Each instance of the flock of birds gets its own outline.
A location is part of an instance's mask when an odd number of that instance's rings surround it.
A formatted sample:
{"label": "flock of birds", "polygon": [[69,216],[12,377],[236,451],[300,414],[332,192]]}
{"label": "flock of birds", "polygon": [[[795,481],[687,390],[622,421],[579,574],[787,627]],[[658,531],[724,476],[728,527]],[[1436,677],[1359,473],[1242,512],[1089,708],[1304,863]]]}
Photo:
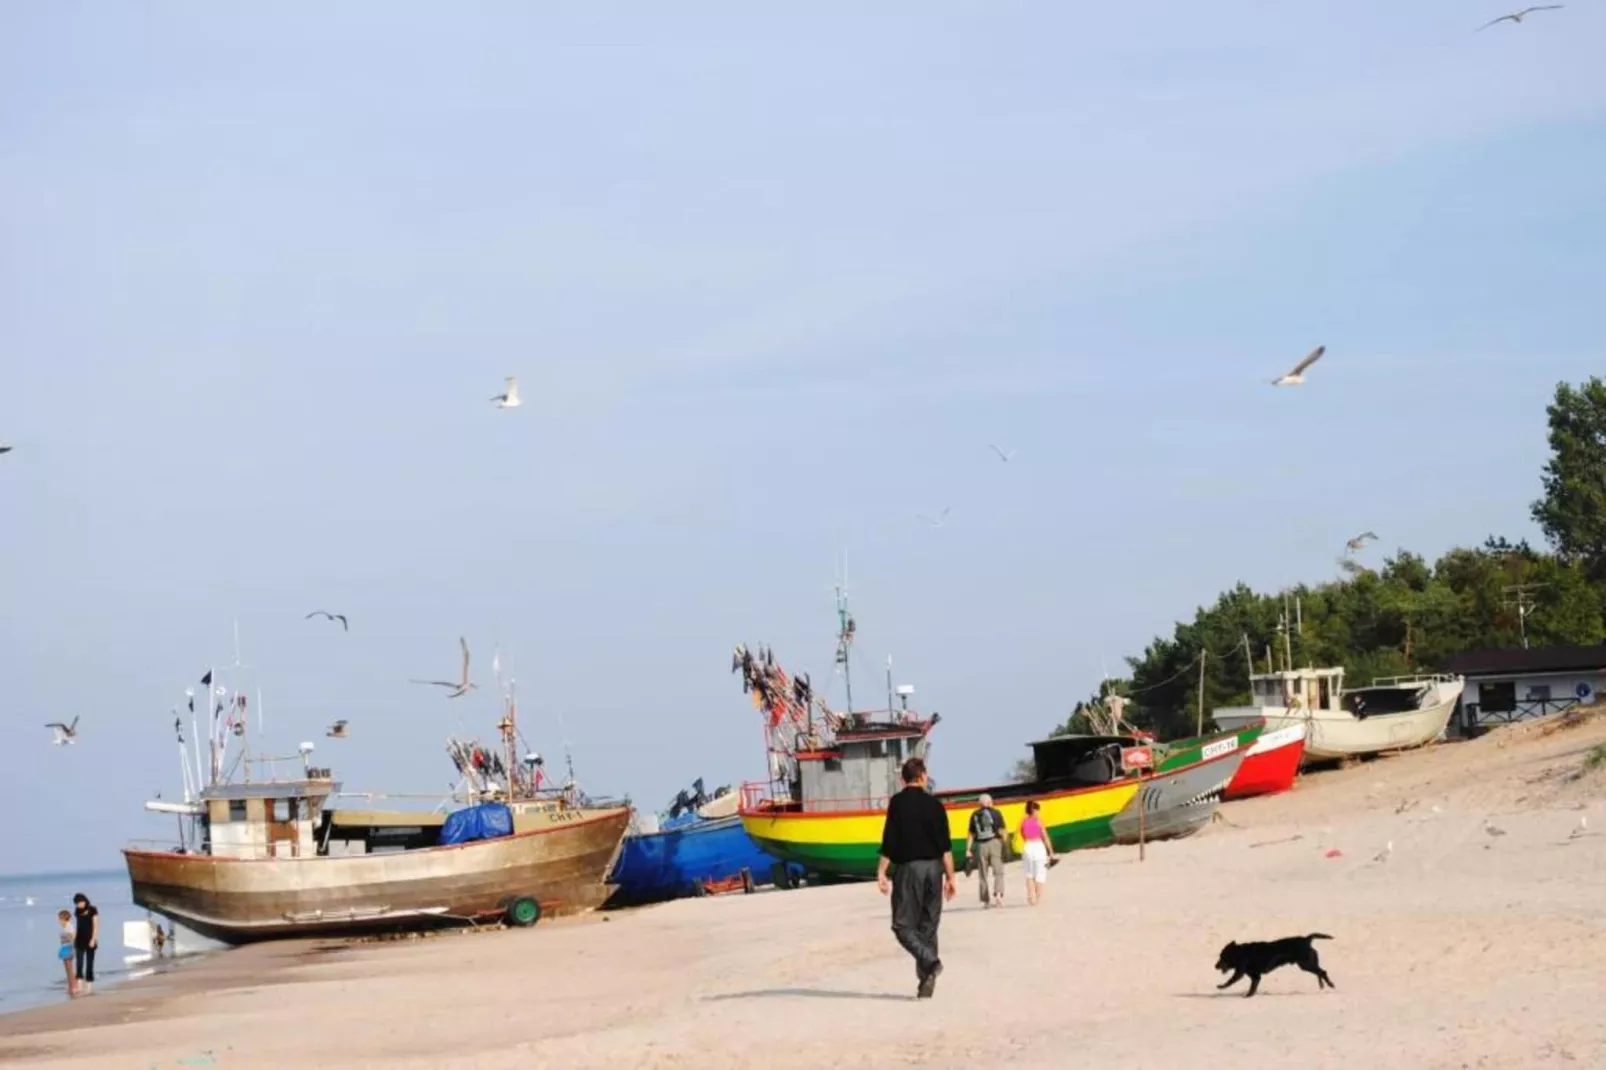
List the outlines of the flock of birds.
{"label": "flock of birds", "polygon": [[[447,698],[461,697],[478,686],[469,679],[470,654],[466,640],[460,637],[462,661],[460,678],[456,681],[412,679],[412,683],[447,689]],[[1326,345],[1318,345],[1290,370],[1269,382],[1276,387],[1299,386],[1305,384],[1307,371],[1325,355]],[[1563,9],[1565,4],[1529,5],[1491,20],[1476,28],[1480,31],[1507,22],[1518,26],[1529,16],[1538,12]],[[510,375],[505,377],[504,391],[489,398],[499,409],[513,409],[522,406],[517,377]],[[52,731],[54,745],[71,745],[76,739],[79,718],[75,716],[71,723],[52,722],[45,725]],[[1348,559],[1378,537],[1368,530],[1347,541],[1343,557]],[[947,523],[952,507],[946,506],[934,516],[921,514],[916,518],[930,527],[941,528]],[[349,621],[344,614],[316,610],[306,615],[308,620],[318,617],[340,623],[344,631],[349,631]],[[1019,450],[1007,450],[996,444],[988,445],[1003,463],[1011,462]],[[342,720],[331,725],[327,733],[330,738],[346,738],[347,722]],[[0,443],[0,456],[13,451],[12,445]]]}
{"label": "flock of birds", "polygon": [[[408,682],[446,688],[448,698],[457,698],[478,687],[469,678],[470,654],[466,639],[459,637],[462,659],[460,680],[454,681],[413,679]],[[52,743],[57,746],[73,744],[77,740],[79,717],[75,716],[70,723],[50,722],[45,725],[53,734]],[[502,409],[518,408],[522,405],[516,376],[506,376],[504,392],[488,399]],[[340,624],[343,631],[349,632],[349,620],[345,614],[318,609],[305,615],[304,620],[319,618]],[[340,719],[328,726],[326,734],[329,738],[342,739],[349,737],[348,720]],[[12,446],[0,444],[0,455],[12,452]]]}

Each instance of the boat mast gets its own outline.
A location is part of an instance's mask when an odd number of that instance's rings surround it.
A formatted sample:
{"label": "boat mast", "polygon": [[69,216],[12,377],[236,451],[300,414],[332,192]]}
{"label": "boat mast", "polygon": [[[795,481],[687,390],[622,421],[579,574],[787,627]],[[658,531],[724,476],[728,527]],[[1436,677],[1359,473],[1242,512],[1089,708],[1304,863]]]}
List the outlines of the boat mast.
{"label": "boat mast", "polygon": [[846,690],[846,708],[848,713],[853,713],[853,702],[851,692],[850,651],[855,629],[854,621],[848,611],[847,594],[845,587],[840,582],[836,588],[836,599],[839,622],[838,640],[835,661],[843,677]]}

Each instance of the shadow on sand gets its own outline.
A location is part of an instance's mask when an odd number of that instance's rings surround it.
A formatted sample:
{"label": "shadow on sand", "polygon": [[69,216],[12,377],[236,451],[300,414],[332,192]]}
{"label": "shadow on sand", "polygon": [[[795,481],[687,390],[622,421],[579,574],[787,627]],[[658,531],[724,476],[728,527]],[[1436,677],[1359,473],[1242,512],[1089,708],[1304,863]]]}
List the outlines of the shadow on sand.
{"label": "shadow on sand", "polygon": [[873,993],[801,988],[775,988],[732,993],[704,997],[704,1001],[713,1002],[741,999],[777,997],[797,997],[825,999],[913,1001],[913,997],[884,993]]}

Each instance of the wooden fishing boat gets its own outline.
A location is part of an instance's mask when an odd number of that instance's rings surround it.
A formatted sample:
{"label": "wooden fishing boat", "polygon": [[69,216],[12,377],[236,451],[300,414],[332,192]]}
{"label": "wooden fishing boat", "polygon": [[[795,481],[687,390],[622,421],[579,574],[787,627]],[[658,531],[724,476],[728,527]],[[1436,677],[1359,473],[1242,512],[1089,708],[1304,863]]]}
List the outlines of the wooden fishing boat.
{"label": "wooden fishing boat", "polygon": [[1224,728],[1241,727],[1263,719],[1269,732],[1299,724],[1306,725],[1305,761],[1332,760],[1423,746],[1442,736],[1463,690],[1464,681],[1458,676],[1436,675],[1385,678],[1363,688],[1344,689],[1342,668],[1308,668],[1252,675],[1251,680],[1252,706],[1214,710],[1213,719]]}
{"label": "wooden fishing boat", "polygon": [[[177,815],[180,833],[176,847],[131,846],[123,851],[134,903],[209,938],[235,944],[277,938],[430,927],[500,918],[522,927],[545,917],[588,910],[600,905],[631,814],[627,805],[591,804],[571,781],[562,791],[540,791],[538,755],[501,783],[469,776],[466,806],[447,812],[340,808],[332,803],[342,794],[329,769],[311,765],[312,743],[301,743],[296,756],[251,758],[246,752],[246,695],[237,685],[230,696],[209,670],[201,680],[214,704],[207,746],[211,761],[203,768],[192,693],[190,706],[196,763],[190,768],[181,723],[175,722],[184,781],[184,801],[147,801],[146,810]],[[510,766],[516,730],[510,689],[501,726]],[[243,763],[243,777],[233,782],[222,771]],[[226,763],[233,740],[240,751]]]}
{"label": "wooden fishing boat", "polygon": [[526,811],[510,834],[441,846],[443,815],[323,810],[324,801],[339,788],[322,770],[310,770],[307,778],[250,784],[214,784],[203,791],[194,812],[201,850],[124,849],[134,903],[210,938],[236,943],[286,937],[422,927],[502,917],[514,924],[529,925],[543,917],[593,909],[607,896],[604,878],[614,861],[629,819],[629,809]]}

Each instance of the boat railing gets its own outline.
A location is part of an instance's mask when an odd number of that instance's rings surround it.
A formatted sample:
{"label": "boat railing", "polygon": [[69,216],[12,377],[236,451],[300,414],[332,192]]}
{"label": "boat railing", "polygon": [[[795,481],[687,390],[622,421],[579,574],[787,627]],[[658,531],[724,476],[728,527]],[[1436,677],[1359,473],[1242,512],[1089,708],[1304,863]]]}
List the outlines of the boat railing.
{"label": "boat railing", "polygon": [[206,852],[187,845],[175,843],[173,838],[152,839],[148,838],[126,839],[125,846],[129,849],[157,853],[194,854],[202,854]]}
{"label": "boat railing", "polygon": [[746,782],[742,785],[741,808],[746,811],[769,809],[794,813],[829,813],[878,811],[886,808],[890,795],[820,798],[799,801],[780,791],[766,781]]}
{"label": "boat railing", "polygon": [[1401,687],[1405,686],[1460,682],[1463,678],[1452,674],[1438,673],[1415,673],[1395,676],[1376,678],[1370,686],[1385,687]]}

